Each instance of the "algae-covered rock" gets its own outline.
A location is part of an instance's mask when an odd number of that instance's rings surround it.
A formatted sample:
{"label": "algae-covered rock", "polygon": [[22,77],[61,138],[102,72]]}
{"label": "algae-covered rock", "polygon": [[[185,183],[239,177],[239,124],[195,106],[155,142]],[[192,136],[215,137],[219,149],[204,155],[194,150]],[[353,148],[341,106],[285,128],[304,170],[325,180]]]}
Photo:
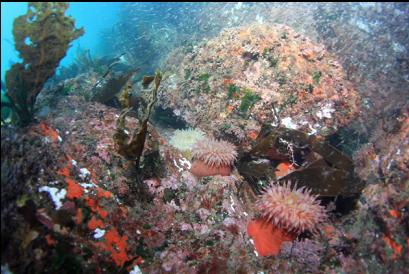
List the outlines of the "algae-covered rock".
{"label": "algae-covered rock", "polygon": [[46,81],[53,76],[58,65],[61,60],[66,54],[71,42],[81,36],[84,32],[83,28],[77,29],[74,25],[75,21],[70,17],[64,15],[68,7],[68,3],[48,2],[37,3],[35,2],[28,3],[28,10],[26,14],[18,17],[14,20],[13,29],[13,34],[16,48],[23,63],[15,63],[6,74],[6,81],[7,95],[11,100],[11,106],[17,117],[17,122],[23,126],[28,124],[32,120],[36,98],[42,89]]}
{"label": "algae-covered rock", "polygon": [[289,27],[280,25],[254,24],[249,26],[225,29],[216,37],[200,44],[191,51],[179,49],[169,56],[165,68],[173,74],[163,82],[164,92],[158,101],[163,108],[170,108],[190,125],[224,138],[234,129],[235,143],[241,143],[247,140],[254,140],[263,123],[272,123],[322,136],[328,136],[355,117],[359,108],[359,97],[355,89],[347,80],[342,68],[335,59],[323,46],[296,32]]}

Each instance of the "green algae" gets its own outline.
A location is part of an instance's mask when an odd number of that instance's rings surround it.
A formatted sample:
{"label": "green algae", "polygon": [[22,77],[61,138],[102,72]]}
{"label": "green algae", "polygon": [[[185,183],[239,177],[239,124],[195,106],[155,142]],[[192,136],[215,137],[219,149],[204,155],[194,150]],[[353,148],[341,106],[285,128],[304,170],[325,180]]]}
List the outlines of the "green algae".
{"label": "green algae", "polygon": [[253,92],[251,89],[246,88],[244,91],[244,95],[241,100],[241,103],[239,107],[240,112],[245,113],[256,103],[260,100],[261,100],[261,97]]}

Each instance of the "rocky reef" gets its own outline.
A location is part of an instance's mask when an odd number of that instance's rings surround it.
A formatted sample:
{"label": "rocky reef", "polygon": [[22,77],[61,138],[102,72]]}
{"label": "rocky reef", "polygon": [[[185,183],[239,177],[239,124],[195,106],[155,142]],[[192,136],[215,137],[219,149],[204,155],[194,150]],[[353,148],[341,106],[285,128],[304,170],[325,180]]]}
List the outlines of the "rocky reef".
{"label": "rocky reef", "polygon": [[[172,73],[164,83],[165,91],[158,101],[163,108],[170,108],[176,116],[181,117],[190,125],[224,138],[230,137],[236,143],[254,140],[264,123],[280,125],[322,136],[328,136],[352,120],[359,112],[360,98],[351,83],[347,81],[342,69],[336,59],[327,52],[324,47],[297,33],[291,28],[281,25],[267,25],[257,24],[247,27],[234,28],[224,30],[215,38],[202,43],[190,51],[186,49],[179,49],[169,56],[165,67]],[[182,60],[180,64],[174,60]]]}
{"label": "rocky reef", "polygon": [[[140,271],[144,273],[199,273],[206,272],[251,273],[259,271],[293,272],[334,273],[358,269],[363,272],[378,269],[400,274],[405,267],[405,253],[408,249],[405,220],[408,216],[408,185],[404,178],[407,168],[408,143],[397,142],[407,133],[407,112],[398,117],[401,127],[389,136],[388,144],[376,152],[363,149],[356,155],[357,171],[366,181],[370,181],[370,171],[380,172],[372,167],[382,164],[382,178],[375,176],[364,190],[356,209],[345,215],[333,212],[321,228],[321,233],[313,235],[305,233],[283,245],[278,255],[273,257],[258,257],[246,228],[251,220],[259,216],[256,207],[257,196],[235,168],[229,176],[213,176],[196,179],[190,171],[192,163],[150,124],[141,163],[149,196],[147,201],[142,200],[129,186],[133,179],[129,174],[129,162],[117,152],[113,138],[120,111],[96,102],[90,102],[81,97],[72,95],[63,97],[40,123],[27,129],[2,128],[2,202],[1,207],[2,263],[15,273],[33,272],[52,273],[70,270],[74,272],[129,273]],[[139,122],[134,117],[125,117],[130,128],[137,128]],[[379,158],[393,163],[387,168]]]}
{"label": "rocky reef", "polygon": [[[330,144],[345,126],[355,120],[361,110],[360,95],[335,57],[320,44],[287,26],[257,23],[247,26],[227,28],[215,37],[194,46],[176,48],[167,58],[162,68],[164,72],[133,82],[136,69],[124,74],[111,74],[101,82],[100,73],[89,71],[53,85],[43,86],[32,113],[37,121],[24,128],[2,124],[1,137],[1,246],[2,272],[8,269],[14,273],[352,273],[404,273],[409,266],[406,255],[409,249],[409,177],[409,113],[407,105],[397,107],[381,117],[365,145],[354,151],[352,158]],[[172,122],[163,127],[155,117],[154,103],[157,113],[165,110],[169,120],[179,118],[187,130],[172,128]],[[264,168],[263,178],[247,176],[258,172]],[[110,89],[116,77],[125,77]],[[299,183],[297,191],[289,182]]]}

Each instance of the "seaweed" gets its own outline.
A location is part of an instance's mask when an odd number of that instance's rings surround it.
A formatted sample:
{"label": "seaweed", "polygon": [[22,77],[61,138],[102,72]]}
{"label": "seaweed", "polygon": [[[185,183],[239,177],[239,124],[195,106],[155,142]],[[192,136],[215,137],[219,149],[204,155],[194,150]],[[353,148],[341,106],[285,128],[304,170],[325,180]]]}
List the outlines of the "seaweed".
{"label": "seaweed", "polygon": [[231,124],[229,123],[225,123],[222,125],[222,129],[225,130],[227,130],[231,128]]}
{"label": "seaweed", "polygon": [[131,104],[132,87],[133,85],[132,81],[132,77],[130,77],[127,82],[123,85],[121,89],[120,94],[118,97],[118,99],[120,103],[123,108],[128,108],[133,107]]}
{"label": "seaweed", "polygon": [[228,87],[228,93],[227,95],[228,99],[232,99],[232,98],[237,96],[240,92],[240,88],[237,86],[233,84],[230,84]]}
{"label": "seaweed", "polygon": [[105,103],[115,97],[132,78],[139,70],[138,68],[125,73],[112,76],[106,83],[106,84],[102,86],[97,83],[93,88],[91,92],[92,95],[90,99],[92,101],[96,101],[101,103]]}
{"label": "seaweed", "polygon": [[190,69],[186,69],[184,70],[185,74],[184,79],[186,80],[190,79],[191,75],[191,70]]}
{"label": "seaweed", "polygon": [[206,83],[204,87],[204,91],[207,95],[211,90],[211,89],[208,83]]}
{"label": "seaweed", "polygon": [[[201,86],[202,90],[207,94],[209,93],[211,89],[209,84],[208,82],[211,76],[209,73],[205,73],[200,75],[199,74],[198,79],[201,83],[202,81]],[[200,91],[196,93],[198,93],[201,91],[199,90]]]}
{"label": "seaweed", "polygon": [[273,68],[277,67],[279,60],[279,58],[278,57],[270,56],[270,57],[266,59],[269,61],[270,67],[274,67]]}
{"label": "seaweed", "polygon": [[92,56],[89,49],[83,49],[78,45],[75,55],[74,61],[67,66],[60,67],[58,72],[54,79],[56,81],[61,81],[66,79],[73,78],[79,74],[84,73],[91,71],[95,72],[99,75],[103,75],[106,71],[107,67],[113,64],[121,64],[125,69],[128,65],[124,64],[121,58],[122,54],[120,56],[116,57],[105,56],[100,58]]}
{"label": "seaweed", "polygon": [[205,74],[202,74],[198,76],[198,80],[201,81],[208,82],[209,78],[210,78],[210,74],[207,73],[203,73]]}
{"label": "seaweed", "polygon": [[277,67],[279,61],[279,57],[274,55],[269,48],[265,48],[262,55],[269,63],[270,67],[274,68]]}
{"label": "seaweed", "polygon": [[18,17],[14,20],[13,27],[13,34],[16,48],[23,63],[15,63],[6,73],[6,95],[10,101],[9,105],[13,111],[13,118],[20,126],[26,126],[33,120],[34,106],[37,97],[47,80],[53,76],[61,60],[66,54],[71,42],[81,36],[84,32],[83,28],[78,29],[74,27],[75,20],[64,14],[68,7],[68,3],[50,2],[30,2],[28,5],[28,10],[26,14]]}
{"label": "seaweed", "polygon": [[253,91],[247,88],[244,91],[245,93],[242,99],[241,98],[241,103],[239,107],[240,112],[245,113],[256,103],[260,100],[261,100],[261,97],[253,92]]}
{"label": "seaweed", "polygon": [[280,112],[284,110],[289,107],[293,106],[293,105],[297,104],[298,99],[296,95],[292,94],[291,94],[280,107]]}
{"label": "seaweed", "polygon": [[75,89],[73,85],[72,84],[70,85],[65,85],[62,87],[61,94],[64,95],[68,95],[74,91]]}
{"label": "seaweed", "polygon": [[142,86],[145,88],[147,88],[152,82],[155,78],[155,76],[144,76],[142,82]]}
{"label": "seaweed", "polygon": [[82,72],[90,71],[93,68],[97,66],[97,60],[92,58],[91,53],[89,49],[83,49],[79,46],[78,46],[76,51],[75,60],[72,64],[73,68],[71,69],[77,72],[74,75],[78,74]]}
{"label": "seaweed", "polygon": [[268,48],[264,48],[262,56],[265,58],[268,58],[270,51]]}
{"label": "seaweed", "polygon": [[307,88],[307,92],[311,94],[312,93],[314,88],[313,85],[309,84],[308,84]]}
{"label": "seaweed", "polygon": [[314,71],[312,75],[313,81],[315,85],[319,85],[322,74],[322,72],[320,71]]}
{"label": "seaweed", "polygon": [[310,136],[300,131],[281,127],[273,128],[268,126],[264,126],[261,131],[255,142],[256,143],[248,154],[243,155],[239,161],[239,171],[252,185],[253,189],[259,190],[259,185],[253,185],[261,179],[265,179],[270,180],[272,175],[272,167],[267,165],[262,161],[253,161],[262,158],[274,161],[289,160],[299,168],[285,176],[279,178],[277,182],[284,182],[288,181],[297,182],[298,187],[304,186],[310,188],[314,194],[318,194],[322,197],[336,197],[340,195],[344,197],[350,197],[360,193],[364,185],[360,179],[355,175],[353,162],[348,156],[329,144],[312,135]]}
{"label": "seaweed", "polygon": [[140,160],[143,150],[147,133],[148,121],[154,104],[156,103],[158,90],[162,79],[162,73],[159,71],[157,71],[154,77],[154,87],[153,85],[151,96],[148,102],[148,105],[145,110],[144,116],[140,123],[139,129],[137,128],[135,129],[131,139],[130,137],[125,129],[125,119],[127,115],[133,108],[127,108],[122,111],[120,116],[117,122],[117,129],[113,137],[115,144],[116,144],[118,153],[123,156],[129,160],[134,160],[137,168],[139,168],[139,164]]}
{"label": "seaweed", "polygon": [[[148,104],[143,113],[143,118],[139,120],[138,126],[134,128],[132,133],[130,134],[125,126],[126,116],[133,110],[132,106],[122,110],[121,114],[117,121],[117,127],[115,132],[113,138],[117,152],[129,162],[129,168],[126,177],[128,178],[127,183],[131,192],[137,195],[141,201],[149,202],[152,198],[147,188],[147,185],[142,183],[147,177],[163,176],[163,170],[158,149],[157,144],[154,144],[154,149],[148,153],[145,154],[143,164],[140,164],[143,151],[145,147],[146,137],[148,133],[148,123],[153,107],[156,102],[159,88],[162,78],[162,73],[158,70],[153,79],[153,86],[151,90],[150,96],[147,100]],[[129,194],[126,198],[127,203],[133,204],[134,200]],[[154,130],[149,133],[153,134]]]}

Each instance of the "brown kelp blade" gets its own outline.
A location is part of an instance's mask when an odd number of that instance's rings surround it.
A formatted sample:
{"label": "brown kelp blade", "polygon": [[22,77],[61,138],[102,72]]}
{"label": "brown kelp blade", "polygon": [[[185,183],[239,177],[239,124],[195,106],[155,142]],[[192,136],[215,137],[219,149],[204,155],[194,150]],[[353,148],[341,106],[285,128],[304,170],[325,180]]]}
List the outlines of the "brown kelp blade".
{"label": "brown kelp blade", "polygon": [[304,186],[311,189],[313,193],[322,196],[331,197],[340,196],[351,196],[360,192],[363,187],[362,181],[355,176],[353,163],[351,159],[339,150],[324,141],[300,131],[281,127],[263,127],[256,141],[254,148],[244,157],[239,162],[239,172],[252,184],[256,184],[252,189],[259,193],[260,185],[260,179],[270,180],[275,170],[274,164],[266,165],[266,160],[262,161],[259,159],[270,159],[273,163],[281,160],[285,158],[296,161],[297,169],[286,175],[277,179],[278,182],[292,181],[297,183],[298,187]]}
{"label": "brown kelp blade", "polygon": [[154,82],[152,81],[156,78],[153,76],[144,76],[142,82],[142,86],[145,88],[147,88],[151,82]]}
{"label": "brown kelp blade", "polygon": [[92,92],[93,94],[91,98],[91,101],[96,101],[101,103],[105,103],[112,99],[121,91],[123,87],[129,80],[131,78],[140,70],[138,68],[129,72],[122,74],[114,76],[107,81],[106,84],[99,88],[95,88]]}

